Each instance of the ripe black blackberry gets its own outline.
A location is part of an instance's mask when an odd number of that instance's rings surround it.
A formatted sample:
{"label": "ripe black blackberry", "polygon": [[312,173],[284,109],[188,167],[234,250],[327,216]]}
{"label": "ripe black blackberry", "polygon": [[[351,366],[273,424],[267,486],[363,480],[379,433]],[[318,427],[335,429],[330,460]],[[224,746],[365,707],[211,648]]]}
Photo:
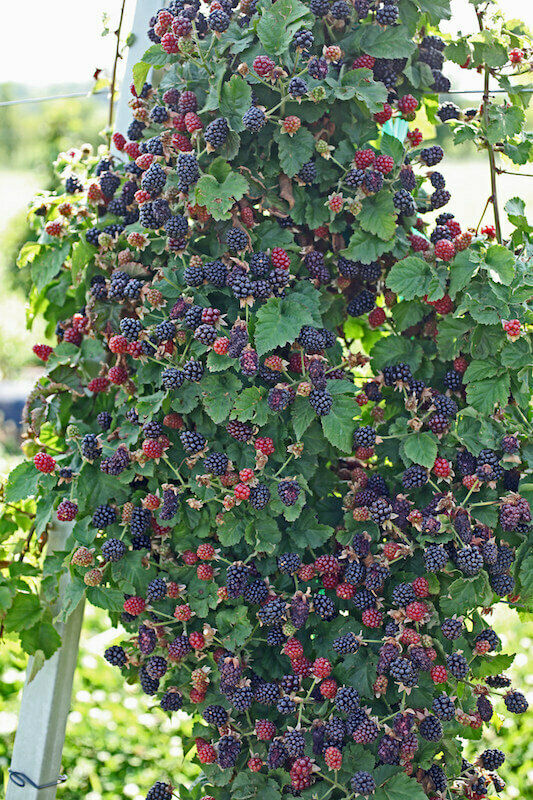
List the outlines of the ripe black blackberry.
{"label": "ripe black blackberry", "polygon": [[338,612],[334,601],[324,594],[315,594],[313,597],[313,607],[316,614],[325,621],[330,621],[338,615]]}
{"label": "ripe black blackberry", "polygon": [[489,582],[491,587],[496,594],[501,597],[505,597],[512,592],[515,586],[515,581],[512,575],[506,574],[491,574],[489,577]]}
{"label": "ripe black blackberry", "polygon": [[266,642],[269,647],[280,647],[286,642],[287,638],[284,633],[282,623],[274,625],[268,629],[267,637],[266,638]]}
{"label": "ripe black blackberry", "polygon": [[483,764],[484,768],[490,771],[493,771],[499,768],[505,762],[505,754],[501,750],[495,749],[487,749],[481,754],[480,758]]}
{"label": "ripe black blackberry", "polygon": [[356,317],[369,312],[375,307],[375,296],[368,290],[365,289],[351,299],[347,306],[347,314],[353,317]]}
{"label": "ripe black blackberry", "polygon": [[294,700],[288,697],[282,697],[278,700],[276,708],[278,712],[286,716],[292,714],[296,712],[296,704]]}
{"label": "ripe black blackberry", "polygon": [[476,548],[468,546],[460,550],[456,554],[456,563],[460,570],[466,575],[473,576],[479,573],[483,566],[483,559],[480,551]]}
{"label": "ripe black blackberry", "polygon": [[215,328],[211,325],[207,324],[203,324],[194,329],[194,338],[198,341],[207,346],[211,346],[217,337],[217,332]]}
{"label": "ripe black blackberry", "polygon": [[150,193],[154,197],[158,196],[164,188],[166,181],[166,173],[159,163],[152,163],[143,175],[141,182],[141,188]]}
{"label": "ripe black blackberry", "polygon": [[451,418],[455,418],[458,411],[458,406],[454,399],[442,394],[437,394],[432,399],[432,403],[438,412]]}
{"label": "ripe black blackberry", "polygon": [[200,173],[197,160],[195,155],[190,153],[179,153],[176,160],[176,172],[181,183],[188,187],[194,184],[198,180]]}
{"label": "ripe black blackberry", "polygon": [[363,184],[365,176],[365,170],[359,169],[354,168],[354,169],[349,170],[344,179],[344,181],[348,187],[355,189],[359,187]]}
{"label": "ripe black blackberry", "polygon": [[249,569],[244,564],[237,562],[228,566],[226,574],[226,586],[230,597],[237,597],[243,593],[244,589],[248,582],[249,574]]}
{"label": "ripe black blackberry", "polygon": [[204,138],[213,148],[221,147],[225,142],[229,133],[229,128],[227,120],[223,117],[219,117],[208,124],[204,132]]}
{"label": "ripe black blackberry", "polygon": [[511,679],[503,674],[498,674],[500,675],[488,676],[485,678],[485,682],[492,688],[508,688],[511,684]]}
{"label": "ripe black blackberry", "polygon": [[177,711],[181,709],[183,705],[183,699],[180,693],[176,691],[166,691],[161,698],[160,704],[161,708],[165,711]]}
{"label": "ripe black blackberry", "polygon": [[484,642],[488,642],[491,650],[497,650],[501,644],[500,640],[498,636],[494,630],[490,628],[486,628],[476,635],[474,642],[476,644],[482,641]]}
{"label": "ripe black blackberry", "polygon": [[248,274],[242,266],[236,266],[228,275],[227,280],[227,284],[231,287],[234,297],[240,299],[245,299],[252,295],[252,283]]}
{"label": "ripe black blackberry", "polygon": [[288,408],[291,402],[291,394],[288,389],[281,387],[272,387],[267,396],[267,404],[272,411],[281,412]]}
{"label": "ripe black blackberry", "polygon": [[251,487],[250,492],[249,501],[253,508],[257,510],[262,510],[269,503],[271,496],[270,490],[268,488],[265,484],[259,483],[256,487]]}
{"label": "ripe black blackberry", "polygon": [[521,714],[528,710],[529,705],[524,695],[518,691],[512,691],[504,696],[504,702],[508,711],[515,714]]}
{"label": "ripe black blackberry", "polygon": [[245,113],[242,118],[243,125],[251,132],[258,132],[265,124],[267,120],[264,111],[256,106],[251,106]]}
{"label": "ripe black blackberry", "polygon": [[101,446],[95,434],[89,433],[83,436],[80,447],[82,455],[86,460],[94,461],[101,453]]}
{"label": "ripe black blackberry", "polygon": [[127,549],[124,542],[115,538],[110,538],[103,543],[101,549],[102,555],[106,561],[113,562],[117,562],[121,560],[125,554]]}
{"label": "ripe black blackberry", "polygon": [[288,757],[288,753],[284,744],[280,740],[275,740],[270,743],[267,758],[268,767],[273,770],[280,768],[283,766]]}
{"label": "ripe black blackberry", "polygon": [[301,557],[296,553],[287,553],[277,556],[276,562],[278,570],[283,574],[290,575],[298,571],[301,565]]}
{"label": "ripe black blackberry", "polygon": [[402,476],[402,486],[407,490],[424,486],[428,481],[428,470],[420,465],[416,464],[413,464],[405,470]]}
{"label": "ripe black blackberry", "polygon": [[353,433],[353,445],[354,449],[358,447],[372,447],[375,443],[377,433],[372,426],[367,425],[359,428]]}
{"label": "ripe black blackberry", "polygon": [[387,499],[380,497],[369,506],[370,515],[373,521],[382,526],[392,515],[392,508]]}
{"label": "ripe black blackberry", "polygon": [[142,323],[138,319],[130,317],[121,318],[119,325],[120,331],[128,341],[135,341],[142,329]]}
{"label": "ripe black blackberry", "polygon": [[350,782],[351,787],[354,793],[366,796],[374,793],[376,787],[375,780],[369,772],[360,770],[353,775]]}
{"label": "ripe black blackberry", "polygon": [[333,650],[339,654],[355,653],[360,649],[360,644],[353,632],[349,632],[337,637],[333,642]]}
{"label": "ripe black blackberry", "polygon": [[454,370],[451,370],[445,373],[444,379],[444,383],[446,387],[452,391],[460,391],[463,386],[462,377],[461,373]]}
{"label": "ripe black blackberry", "polygon": [[399,9],[397,5],[389,0],[386,0],[376,11],[375,19],[378,24],[385,26],[394,25],[398,21],[399,15]]}
{"label": "ripe black blackberry", "polygon": [[294,77],[290,80],[288,90],[290,95],[294,98],[302,97],[308,93],[308,87],[305,81],[300,77]]}
{"label": "ripe black blackberry", "polygon": [[190,454],[194,454],[200,452],[207,444],[206,440],[202,435],[195,431],[191,430],[185,430],[180,433],[180,441],[185,451]]}
{"label": "ripe black blackberry", "polygon": [[263,606],[257,613],[258,618],[262,624],[269,626],[274,625],[282,621],[285,617],[286,609],[284,600],[280,598],[275,597]]}
{"label": "ripe black blackberry", "polygon": [[76,175],[71,175],[66,179],[65,184],[65,189],[66,193],[73,194],[83,191],[83,185],[79,179]]}
{"label": "ripe black blackberry", "polygon": [[202,379],[204,372],[204,366],[202,362],[191,359],[183,364],[183,374],[186,379],[193,382],[198,382]]}
{"label": "ripe black blackberry", "polygon": [[477,709],[482,721],[487,722],[491,721],[494,713],[494,709],[492,703],[483,695],[478,697],[476,701],[476,705]]}
{"label": "ripe black blackberry", "polygon": [[470,475],[474,473],[477,467],[477,459],[469,451],[465,450],[458,453],[456,460],[456,468],[458,473],[462,476]]}
{"label": "ripe black blackberry", "polygon": [[228,272],[226,265],[221,260],[215,260],[204,265],[203,272],[202,283],[204,276],[206,281],[212,284],[217,288],[221,288],[225,286]]}
{"label": "ripe black blackberry", "polygon": [[342,20],[346,20],[350,18],[352,7],[344,0],[335,0],[332,5],[330,11],[331,16],[335,19]]}
{"label": "ripe black blackberry", "polygon": [[420,158],[426,166],[431,167],[436,165],[442,160],[444,156],[444,151],[439,145],[435,145],[428,148],[424,148],[420,153]]}
{"label": "ripe black blackberry", "polygon": [[168,664],[166,659],[161,656],[151,656],[146,663],[145,667],[148,674],[153,678],[159,678],[163,677],[166,673],[168,668]]}
{"label": "ripe black blackberry", "polygon": [[187,219],[183,216],[178,214],[168,218],[164,225],[165,232],[169,238],[178,239],[188,233],[188,224]]}
{"label": "ripe black blackberry", "polygon": [[311,406],[318,416],[325,416],[330,413],[333,403],[333,396],[327,391],[317,389],[313,389],[310,393],[308,399]]}
{"label": "ripe black blackberry", "polygon": [[141,281],[135,278],[130,278],[126,285],[124,289],[124,299],[134,300],[138,298],[143,285]]}
{"label": "ripe black blackberry", "polygon": [[363,184],[367,192],[371,194],[374,194],[380,191],[383,186],[384,180],[383,174],[381,172],[373,170],[369,170],[365,172]]}
{"label": "ripe black blackberry", "polygon": [[148,585],[146,592],[146,600],[149,602],[155,602],[160,600],[166,597],[167,591],[167,586],[166,581],[162,578],[154,578]]}
{"label": "ripe black blackberry", "polygon": [[437,413],[432,415],[429,419],[427,423],[429,429],[435,434],[444,433],[448,430],[449,426],[449,421],[447,417],[442,414]]}
{"label": "ripe black blackberry", "polygon": [[221,33],[227,30],[230,24],[230,16],[220,9],[216,9],[211,11],[207,20],[208,27],[213,31]]}
{"label": "ripe black blackberry", "polygon": [[435,786],[435,790],[442,793],[445,792],[447,785],[447,778],[443,768],[436,764],[433,764],[426,773]]}
{"label": "ripe black blackberry", "polygon": [[416,685],[418,678],[418,673],[412,663],[403,658],[396,658],[391,662],[389,669],[390,674],[393,679],[407,687],[412,687]]}
{"label": "ripe black blackberry", "polygon": [[395,606],[404,607],[417,599],[413,588],[410,583],[399,583],[394,588],[392,592],[392,602]]}
{"label": "ripe black blackberry", "polygon": [[278,495],[283,504],[287,506],[291,506],[295,504],[300,494],[300,486],[296,480],[284,480],[279,482],[277,489]]}
{"label": "ripe black blackberry", "polygon": [[260,579],[253,581],[245,587],[243,596],[246,603],[261,604],[265,601],[269,594],[267,585],[263,580]]}
{"label": "ripe black blackberry", "polygon": [[112,198],[117,189],[120,184],[120,179],[118,175],[116,175],[109,171],[104,171],[99,178],[100,188],[104,196],[108,199]]}
{"label": "ripe black blackberry", "polygon": [[127,134],[128,138],[132,141],[137,141],[142,138],[143,132],[146,126],[143,122],[137,120],[133,120],[130,124],[127,130]]}
{"label": "ripe black blackberry", "polygon": [[98,300],[103,300],[107,299],[107,289],[105,280],[104,276],[96,275],[91,280],[90,292],[93,297]]}
{"label": "ripe black blackberry", "polygon": [[399,176],[400,182],[404,190],[406,190],[408,193],[412,191],[416,188],[416,177],[413,170],[410,166],[402,166]]}
{"label": "ripe black blackberry", "polygon": [[156,646],[157,642],[157,637],[155,631],[143,624],[140,624],[138,632],[138,644],[140,652],[147,656],[152,653]]}
{"label": "ripe black blackberry", "polygon": [[298,758],[304,754],[305,746],[306,743],[304,735],[300,730],[290,729],[285,732],[283,741],[288,754],[292,758]]}
{"label": "ripe black blackberry", "polygon": [[107,411],[103,411],[97,415],[96,420],[99,425],[102,429],[107,431],[111,426],[113,419],[111,414]]}
{"label": "ripe black blackberry", "polygon": [[383,369],[383,377],[386,386],[392,386],[396,383],[402,381],[408,382],[413,377],[409,365],[403,362],[394,365],[388,366]]}
{"label": "ripe black blackberry", "polygon": [[147,672],[144,666],[140,668],[139,674],[140,684],[142,689],[145,694],[152,696],[156,694],[159,688],[160,683],[159,679],[152,678]]}
{"label": "ripe black blackberry", "polygon": [[143,152],[149,153],[153,155],[160,156],[164,154],[162,142],[159,136],[154,136],[156,137],[152,137],[145,142],[141,144],[141,149],[143,149]]}
{"label": "ripe black blackberry", "polygon": [[360,701],[359,694],[355,688],[350,686],[342,686],[338,691],[334,700],[336,709],[342,713],[349,713],[354,711],[359,708]]}
{"label": "ripe black blackberry", "polygon": [[463,680],[468,675],[469,669],[467,660],[461,653],[452,653],[446,657],[446,666],[449,672],[458,680]]}
{"label": "ripe black blackberry", "polygon": [[204,469],[208,472],[214,475],[224,475],[228,468],[229,459],[224,453],[218,452],[212,452],[206,456],[203,462]]}
{"label": "ripe black blackberry", "polygon": [[332,716],[328,719],[324,727],[324,731],[325,745],[342,745],[346,735],[346,723],[339,717]]}
{"label": "ripe black blackberry", "polygon": [[126,652],[125,654],[124,648],[118,645],[113,645],[105,650],[104,654],[104,658],[112,665],[121,667],[125,665],[127,661]]}
{"label": "ripe black blackberry", "polygon": [[313,184],[317,179],[318,175],[315,160],[310,160],[303,165],[297,174],[300,180],[307,185]]}
{"label": "ripe black blackberry", "polygon": [[236,420],[230,420],[226,426],[226,430],[231,437],[237,441],[241,442],[245,442],[249,440],[253,433],[253,428],[249,423]]}
{"label": "ripe black blackberry", "polygon": [[159,343],[170,341],[175,338],[176,332],[176,327],[174,323],[170,320],[166,320],[162,322],[157,324],[154,329],[153,333],[158,344]]}
{"label": "ripe black blackberry", "polygon": [[244,686],[236,689],[231,700],[233,707],[239,711],[245,711],[252,706],[254,698],[253,689],[249,686]]}
{"label": "ripe black blackberry", "polygon": [[325,348],[325,340],[324,336],[320,330],[311,326],[307,325],[302,327],[297,340],[307,354],[311,355],[319,353]]}
{"label": "ripe black blackberry", "polygon": [[424,718],[420,724],[419,729],[420,736],[427,741],[437,741],[441,739],[443,734],[443,728],[441,723],[437,716],[429,715],[428,717]]}
{"label": "ripe black blackberry", "polygon": [[432,705],[432,709],[436,717],[441,720],[450,720],[455,718],[455,706],[453,701],[449,696],[444,693],[434,698]]}
{"label": "ripe black blackberry", "polygon": [[213,705],[208,705],[202,712],[203,719],[209,724],[215,725],[220,728],[226,724],[228,717],[228,713],[226,709],[219,705]]}
{"label": "ripe black blackberry", "polygon": [[185,326],[193,330],[201,323],[203,308],[199,305],[193,304],[187,307],[183,319]]}
{"label": "ripe black blackberry", "polygon": [[314,36],[311,30],[305,28],[296,32],[293,37],[292,41],[292,45],[297,48],[303,51],[307,51],[310,50],[314,42]]}
{"label": "ripe black blackberry", "polygon": [[405,216],[412,216],[416,211],[416,205],[412,196],[407,189],[403,188],[394,193],[393,202],[396,209]]}
{"label": "ripe black blackberry", "polygon": [[444,94],[449,92],[451,87],[451,83],[449,79],[445,76],[437,69],[433,69],[432,72],[433,78],[433,82],[431,86],[432,91],[438,94],[442,93]]}
{"label": "ripe black blackberry", "polygon": [[150,789],[147,794],[146,800],[171,800],[173,792],[172,786],[161,781],[157,781]]}
{"label": "ripe black blackberry", "polygon": [[162,124],[168,120],[169,116],[167,108],[163,106],[154,106],[150,113],[150,120],[156,124]]}
{"label": "ripe black blackberry", "polygon": [[463,629],[463,625],[461,620],[456,618],[447,618],[442,622],[441,626],[441,630],[446,639],[453,640],[458,638],[462,635]]}
{"label": "ripe black blackberry", "polygon": [[184,384],[185,377],[182,371],[174,367],[166,367],[161,374],[161,382],[164,389],[178,389]]}
{"label": "ripe black blackberry", "polygon": [[248,236],[243,229],[236,227],[232,227],[226,232],[225,239],[228,249],[233,252],[238,252],[245,249],[248,243]]}

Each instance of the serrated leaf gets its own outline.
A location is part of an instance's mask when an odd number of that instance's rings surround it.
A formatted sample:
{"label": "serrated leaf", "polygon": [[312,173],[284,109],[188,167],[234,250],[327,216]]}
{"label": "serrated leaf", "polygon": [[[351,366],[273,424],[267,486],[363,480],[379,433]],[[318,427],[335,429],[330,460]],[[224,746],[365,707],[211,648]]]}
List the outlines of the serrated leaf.
{"label": "serrated leaf", "polygon": [[465,614],[473,609],[490,603],[493,595],[486,572],[483,572],[475,578],[467,578],[463,577],[455,580],[449,585],[445,595],[441,597],[440,605],[443,613],[449,616]]}
{"label": "serrated leaf", "polygon": [[506,407],[509,399],[510,381],[509,374],[504,374],[498,377],[470,383],[467,385],[466,392],[467,402],[477,410],[483,413],[493,413],[496,406]]}
{"label": "serrated leaf", "polygon": [[506,341],[500,353],[500,357],[502,366],[513,369],[518,369],[529,366],[533,363],[533,357],[528,340],[523,337],[513,342]]}
{"label": "serrated leaf", "polygon": [[267,53],[271,55],[280,55],[288,48],[294,34],[301,25],[304,19],[310,18],[310,9],[298,0],[278,0],[264,10],[257,24],[257,34]]}
{"label": "serrated leaf", "polygon": [[382,110],[383,106],[387,99],[387,91],[383,83],[374,81],[372,71],[369,69],[348,70],[342,77],[340,83],[334,86],[335,96],[344,101],[354,98],[362,102],[368,109],[370,113],[375,113]]}
{"label": "serrated leaf", "polygon": [[515,258],[512,252],[502,245],[496,244],[488,248],[484,260],[484,264],[493,280],[500,282],[507,286],[511,284],[513,280],[515,272],[514,264]]}
{"label": "serrated leaf", "polygon": [[202,401],[205,411],[216,424],[222,423],[229,415],[239,391],[242,387],[242,383],[236,376],[231,373],[226,373],[221,375],[206,375],[202,382]]}
{"label": "serrated leaf", "polygon": [[414,373],[419,368],[422,361],[423,353],[422,347],[417,343],[405,338],[397,336],[388,336],[380,339],[375,343],[371,350],[371,355],[374,368],[378,370],[395,363],[404,362],[408,363]]}
{"label": "serrated leaf", "polygon": [[395,263],[389,273],[386,282],[388,287],[408,301],[416,297],[422,297],[427,294],[432,276],[429,264],[422,259],[414,256],[410,256]]}
{"label": "serrated leaf", "polygon": [[355,427],[356,405],[354,399],[345,395],[334,398],[332,409],[328,415],[321,418],[322,428],[325,436],[332,445],[342,452],[347,453],[352,452],[352,438]]}
{"label": "serrated leaf", "polygon": [[403,162],[405,151],[404,143],[396,137],[384,132],[381,139],[380,150],[382,154],[391,156],[397,165]]}
{"label": "serrated leaf", "polygon": [[12,504],[36,494],[39,480],[41,475],[32,462],[28,461],[24,461],[16,466],[10,473],[8,477],[5,492],[6,500]]}
{"label": "serrated leaf", "polygon": [[245,195],[248,190],[248,183],[244,177],[240,174],[232,171],[220,184],[213,175],[203,175],[199,180],[196,186],[195,196],[198,203],[206,207],[215,220],[222,220],[231,218],[229,212],[235,202],[239,200]]}
{"label": "serrated leaf", "polygon": [[266,391],[263,387],[248,387],[240,393],[235,400],[231,414],[232,418],[235,418],[241,421],[254,421],[258,426],[265,424],[268,414],[268,407],[264,400]]}
{"label": "serrated leaf", "polygon": [[[524,110],[516,106],[510,106],[491,104],[487,110],[487,138],[490,144],[494,145],[501,140],[515,136],[520,133],[524,120]],[[507,60],[507,55],[504,50],[504,56]]]}
{"label": "serrated leaf", "polygon": [[357,217],[359,223],[364,230],[376,236],[385,241],[389,240],[395,235],[397,216],[390,191],[385,190],[372,197],[365,198],[362,202],[362,207]]}
{"label": "serrated leaf", "polygon": [[467,285],[479,266],[479,260],[473,258],[471,251],[467,250],[459,253],[454,259],[450,267],[450,283],[448,293],[452,299],[455,298],[456,294]]}
{"label": "serrated leaf", "polygon": [[20,633],[20,641],[23,651],[30,655],[34,655],[39,649],[43,654],[46,659],[50,658],[61,645],[61,637],[51,623],[41,621],[36,625]]}
{"label": "serrated leaf", "polygon": [[334,530],[330,526],[319,523],[315,514],[310,508],[305,508],[293,525],[289,527],[288,532],[290,538],[296,548],[303,551],[306,547],[317,548],[324,544],[333,534]]}
{"label": "serrated leaf", "polygon": [[470,331],[473,323],[466,318],[456,319],[449,316],[439,322],[437,337],[437,345],[443,359],[450,360],[456,357],[464,349],[465,337]]}
{"label": "serrated leaf", "polygon": [[378,788],[373,796],[375,800],[427,800],[427,796],[422,787],[414,778],[410,778],[404,773],[400,773],[393,776],[383,784],[383,788]]}
{"label": "serrated leaf", "polygon": [[515,656],[500,653],[493,656],[486,655],[478,661],[476,660],[471,667],[471,671],[474,677],[481,678],[500,674],[509,668],[513,663]]}
{"label": "serrated leaf", "polygon": [[37,595],[28,593],[18,592],[14,598],[11,607],[7,616],[3,621],[4,627],[7,632],[27,630],[31,628],[39,622],[42,611],[40,602]]}
{"label": "serrated leaf", "polygon": [[347,258],[355,261],[359,261],[364,264],[368,264],[378,259],[386,252],[390,251],[393,247],[393,240],[385,242],[378,237],[370,235],[361,228],[357,228],[352,235],[347,249],[340,253]]}
{"label": "serrated leaf", "polygon": [[315,141],[311,132],[305,128],[300,128],[295,135],[291,137],[287,134],[282,134],[280,128],[276,133],[274,137],[278,144],[278,152],[281,166],[283,171],[287,176],[292,177],[310,160],[314,152],[315,146]]}
{"label": "serrated leaf", "polygon": [[31,272],[32,280],[37,290],[40,291],[55,278],[69,254],[71,245],[68,241],[61,245],[54,247],[48,247],[40,251],[33,260],[31,268]]}
{"label": "serrated leaf", "polygon": [[437,440],[433,434],[426,432],[415,432],[409,434],[404,441],[403,448],[406,455],[412,462],[419,464],[429,469],[433,467],[438,451]]}
{"label": "serrated leaf", "polygon": [[434,24],[438,24],[443,19],[447,20],[451,18],[451,13],[450,0],[417,0],[417,3],[421,11],[428,14],[431,22]]}
{"label": "serrated leaf", "polygon": [[231,129],[235,132],[239,132],[245,129],[241,118],[251,105],[251,89],[249,85],[243,78],[238,75],[233,75],[229,81],[225,82],[222,86],[220,94],[219,110],[221,115],[226,118]]}
{"label": "serrated leaf", "polygon": [[297,441],[301,440],[302,436],[316,417],[316,413],[311,406],[307,398],[297,397],[291,407],[291,419]]}
{"label": "serrated leaf", "polygon": [[501,367],[495,359],[484,359],[482,360],[474,360],[469,364],[467,369],[464,374],[463,382],[468,383],[482,380],[495,375],[501,370]]}
{"label": "serrated leaf", "polygon": [[142,62],[155,67],[163,67],[169,60],[169,55],[164,50],[160,44],[154,44],[147,49],[142,57]]}
{"label": "serrated leaf", "polygon": [[427,314],[427,310],[419,301],[404,301],[396,303],[391,310],[392,316],[396,327],[400,332],[420,321]]}
{"label": "serrated leaf", "polygon": [[256,349],[260,357],[270,351],[296,340],[303,325],[313,325],[313,319],[309,310],[291,296],[284,298],[270,298],[259,310],[256,317],[256,326],[254,338]]}
{"label": "serrated leaf", "polygon": [[387,59],[408,57],[417,48],[406,28],[400,25],[386,28],[376,25],[366,25],[362,31],[362,39],[364,43],[364,52],[377,58],[389,58]]}

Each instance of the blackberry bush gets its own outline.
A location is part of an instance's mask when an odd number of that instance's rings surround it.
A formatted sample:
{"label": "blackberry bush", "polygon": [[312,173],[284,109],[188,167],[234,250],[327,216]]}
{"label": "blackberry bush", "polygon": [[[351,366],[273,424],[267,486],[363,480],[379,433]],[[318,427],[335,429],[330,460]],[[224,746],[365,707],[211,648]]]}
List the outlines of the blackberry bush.
{"label": "blackberry bush", "polygon": [[[529,408],[531,231],[518,197],[507,206],[512,232],[505,242],[494,195],[495,226],[478,232],[447,211],[444,151],[410,123],[419,111],[454,126],[459,140],[475,139],[488,152],[494,173],[495,145],[520,164],[527,158],[510,63],[497,67],[469,35],[447,44],[437,33],[446,2],[428,10],[422,3],[275,0],[275,4],[221,2],[204,15],[197,3],[172,2],[149,22],[150,48],[135,71],[128,138],[119,137],[121,157],[72,151],[58,158],[59,177],[69,194],[40,197],[30,213],[37,235],[20,262],[33,261],[35,311],[43,306],[57,345],[35,349],[47,370],[26,403],[26,460],[6,482],[6,514],[12,527],[23,526],[16,504],[36,505],[39,537],[55,519],[72,522],[68,613],[77,597],[105,605],[124,635],[103,654],[167,714],[182,709],[196,718],[191,743],[202,771],[195,788],[179,787],[184,800],[290,795],[340,800],[357,794],[379,798],[478,797],[499,789],[500,750],[485,750],[472,767],[461,767],[462,747],[496,711],[526,712],[528,700],[500,674],[512,661],[492,629],[487,611],[500,597],[522,609],[531,598],[531,413]],[[437,115],[434,94],[448,91],[445,57],[501,82],[510,99],[500,106],[488,97],[472,116],[443,101]],[[16,562],[7,591],[6,631],[22,628],[25,575]],[[37,624],[22,635],[23,646],[32,654],[46,641]],[[31,597],[47,631],[52,590]],[[508,45],[527,44],[518,30],[501,33],[497,62]],[[170,797],[172,776],[163,776],[147,796]],[[146,82],[152,62],[162,68],[157,88]],[[48,561],[46,576],[62,569],[60,559]],[[30,554],[41,564],[39,543]],[[58,643],[52,633],[47,657]]]}

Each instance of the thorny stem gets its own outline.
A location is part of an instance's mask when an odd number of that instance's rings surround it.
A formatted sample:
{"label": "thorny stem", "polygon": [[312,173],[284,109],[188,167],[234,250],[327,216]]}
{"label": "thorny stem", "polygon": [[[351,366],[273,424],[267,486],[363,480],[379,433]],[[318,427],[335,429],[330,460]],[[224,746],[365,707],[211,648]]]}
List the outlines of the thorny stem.
{"label": "thorny stem", "polygon": [[[492,202],[496,233],[496,239],[500,245],[502,242],[502,234],[497,192],[497,172],[494,149],[486,137],[485,141],[489,159],[491,187],[491,194],[490,201]],[[485,63],[484,71],[483,110],[483,117],[486,128],[488,125],[488,115],[490,102],[489,98],[490,88],[490,67]],[[483,19],[484,11],[477,11],[477,17],[480,31],[484,31]]]}
{"label": "thorny stem", "polygon": [[120,53],[121,33],[126,0],[122,0],[121,10],[117,29],[115,30],[116,42],[116,46],[112,74],[110,89],[108,119],[109,135],[111,135],[111,129],[113,124],[115,97],[115,91],[116,81],[118,62],[121,57]]}

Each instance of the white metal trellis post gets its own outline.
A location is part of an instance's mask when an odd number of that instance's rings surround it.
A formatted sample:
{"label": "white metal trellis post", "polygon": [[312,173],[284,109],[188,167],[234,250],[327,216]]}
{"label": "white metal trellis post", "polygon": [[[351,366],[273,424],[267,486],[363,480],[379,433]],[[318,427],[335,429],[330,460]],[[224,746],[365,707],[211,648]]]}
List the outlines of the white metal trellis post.
{"label": "white metal trellis post", "polygon": [[[62,646],[44,665],[31,682],[32,659],[28,666],[28,677],[23,692],[11,762],[11,771],[25,773],[37,786],[56,781],[61,771],[61,760],[68,714],[70,708],[73,678],[77,660],[79,640],[83,616],[83,601],[64,623],[58,624],[57,628],[62,638]],[[165,0],[136,0],[132,30],[134,39],[128,50],[127,62],[117,107],[115,130],[125,132],[129,121],[129,89],[133,65],[139,61],[150,43],[146,34],[147,20],[165,4]],[[21,787],[9,779],[6,800],[55,800],[57,785],[40,789],[27,783]],[[62,550],[71,528],[69,524],[59,523],[50,528],[48,550]],[[61,582],[63,592],[68,584],[68,577]],[[65,787],[68,795],[68,775]]]}
{"label": "white metal trellis post", "polygon": [[[25,774],[38,786],[57,780],[60,770],[67,718],[69,712],[74,671],[76,664],[79,638],[83,615],[82,600],[67,621],[56,626],[63,640],[62,646],[44,665],[30,681],[33,659],[28,663],[28,676],[23,692],[11,763],[11,770]],[[9,779],[6,800],[53,800],[56,795],[57,785],[40,790],[27,783],[21,786]],[[72,528],[72,524],[58,523],[49,528],[48,552],[62,550]],[[69,578],[65,575],[62,580],[61,591],[65,591]]]}

